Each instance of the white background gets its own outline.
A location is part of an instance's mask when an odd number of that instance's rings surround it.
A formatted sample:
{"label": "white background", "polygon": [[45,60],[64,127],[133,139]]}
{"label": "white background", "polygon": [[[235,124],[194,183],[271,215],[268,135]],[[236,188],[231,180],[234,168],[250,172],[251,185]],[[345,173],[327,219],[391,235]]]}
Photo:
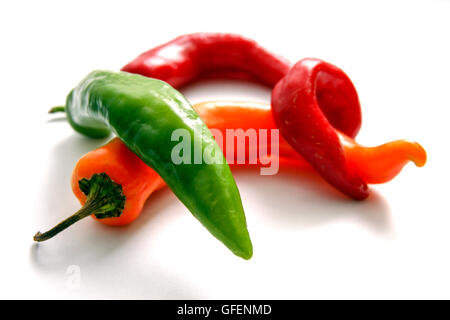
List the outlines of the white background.
{"label": "white background", "polygon": [[[450,298],[450,216],[449,203],[450,39],[450,1],[235,1],[124,1],[119,3],[112,1],[3,1],[0,5],[0,25],[1,169],[0,298],[173,298],[177,299],[228,298]],[[61,116],[47,116],[48,107],[64,103],[66,94],[92,69],[118,70],[140,53],[184,33],[195,31],[235,32],[253,38],[272,51],[282,54],[293,62],[309,56],[322,58],[342,68],[352,79],[359,93],[363,114],[363,125],[357,141],[372,146],[403,137],[419,141],[428,152],[429,160],[425,167],[418,169],[411,164],[394,180],[384,185],[372,186],[373,194],[366,202],[355,202],[342,197],[313,174],[283,170],[276,176],[259,176],[256,171],[240,170],[235,175],[242,196],[254,249],[254,256],[249,262],[235,257],[200,225],[167,189],[151,197],[139,219],[124,229],[107,227],[87,218],[52,240],[37,245],[31,239],[35,231],[46,229],[78,209],[79,205],[70,188],[69,179],[76,161],[85,153],[106,142],[90,139],[75,133]],[[227,81],[197,83],[183,91],[192,102],[223,98],[269,101],[270,91],[260,86]],[[81,270],[80,288],[71,286],[67,270],[73,264]]]}

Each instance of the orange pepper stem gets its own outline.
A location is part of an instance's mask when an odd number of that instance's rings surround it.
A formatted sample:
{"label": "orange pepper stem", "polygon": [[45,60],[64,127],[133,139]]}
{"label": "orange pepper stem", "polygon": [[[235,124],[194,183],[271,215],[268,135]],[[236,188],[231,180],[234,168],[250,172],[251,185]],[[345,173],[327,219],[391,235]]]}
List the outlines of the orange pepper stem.
{"label": "orange pepper stem", "polygon": [[99,219],[114,217],[118,217],[122,214],[124,207],[126,198],[123,194],[121,185],[116,183],[105,173],[95,174],[89,179],[81,179],[79,182],[79,186],[82,192],[86,194],[87,198],[83,207],[71,216],[60,223],[45,233],[37,232],[33,239],[39,242],[48,240],[78,221],[93,214]]}

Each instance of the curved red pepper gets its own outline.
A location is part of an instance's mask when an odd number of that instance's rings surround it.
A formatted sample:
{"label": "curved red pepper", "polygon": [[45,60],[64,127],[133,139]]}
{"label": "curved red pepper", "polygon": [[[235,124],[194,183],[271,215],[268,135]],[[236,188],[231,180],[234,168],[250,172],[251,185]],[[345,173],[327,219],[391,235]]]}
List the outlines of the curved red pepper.
{"label": "curved red pepper", "polygon": [[[217,77],[249,79],[273,87],[281,79],[280,83],[272,92],[272,106],[283,122],[292,120],[293,113],[297,117],[291,125],[277,122],[285,136],[294,132],[291,138],[284,137],[294,146],[300,135],[305,142],[300,142],[300,148],[295,148],[326,180],[343,192],[360,200],[367,196],[367,186],[363,183],[346,168],[345,157],[334,128],[354,139],[361,125],[361,110],[356,92],[350,80],[341,70],[320,60],[314,59],[303,60],[301,69],[296,65],[291,72],[289,62],[263,48],[254,41],[235,34],[205,33],[195,33],[181,36],[167,43],[147,51],[121,69],[125,71],[163,80],[178,88],[203,78]],[[297,99],[303,85],[305,97],[315,100],[303,99],[301,103]],[[304,126],[296,131],[294,123]],[[305,102],[310,103],[310,106],[298,106]],[[302,82],[297,87],[297,81]],[[298,112],[291,112],[296,108]]]}
{"label": "curved red pepper", "polygon": [[299,61],[279,83],[273,89],[271,102],[274,119],[284,139],[327,181],[339,190],[353,198],[360,200],[368,196],[368,186],[352,169],[347,162],[345,152],[337,133],[336,128],[353,138],[360,128],[354,124],[361,122],[350,121],[341,115],[342,109],[346,112],[351,112],[354,119],[361,119],[360,107],[356,91],[350,80],[343,71],[332,65],[321,60],[309,58]]}
{"label": "curved red pepper", "polygon": [[177,88],[203,78],[217,77],[249,79],[263,84],[272,87],[289,71],[291,64],[285,59],[270,52],[259,45],[253,40],[234,34],[210,33],[195,33],[181,36],[169,42],[147,51],[121,69],[126,72],[135,73],[162,80]]}

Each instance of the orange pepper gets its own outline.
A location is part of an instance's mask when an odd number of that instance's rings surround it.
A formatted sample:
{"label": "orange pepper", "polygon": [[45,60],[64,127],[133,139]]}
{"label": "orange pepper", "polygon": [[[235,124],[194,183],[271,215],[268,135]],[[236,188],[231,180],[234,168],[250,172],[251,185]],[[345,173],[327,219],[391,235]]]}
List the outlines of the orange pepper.
{"label": "orange pepper", "polygon": [[[146,165],[116,137],[107,144],[88,153],[79,160],[72,175],[72,188],[74,193],[83,205],[87,198],[79,187],[79,181],[84,178],[89,178],[96,173],[105,173],[114,181],[122,186],[126,200],[123,212],[120,217],[99,219],[102,223],[109,225],[124,225],[130,223],[138,217],[147,198],[154,192],[164,187],[165,183],[151,168]],[[424,150],[418,143],[405,140],[399,140],[374,147],[365,147],[358,144],[352,139],[338,132],[346,153],[346,158],[349,164],[364,181],[370,184],[387,182],[394,178],[410,160],[420,167],[426,163],[426,154]],[[225,138],[225,129],[257,129],[276,129],[269,105],[250,102],[215,101],[196,104],[194,108],[208,127],[220,130]],[[279,146],[279,159],[281,165],[309,166],[281,136]],[[248,143],[245,151],[246,161],[245,165],[248,166],[249,148]],[[226,154],[226,142],[222,151]],[[270,140],[266,150],[270,150]],[[232,164],[231,166],[239,166],[239,164]]]}

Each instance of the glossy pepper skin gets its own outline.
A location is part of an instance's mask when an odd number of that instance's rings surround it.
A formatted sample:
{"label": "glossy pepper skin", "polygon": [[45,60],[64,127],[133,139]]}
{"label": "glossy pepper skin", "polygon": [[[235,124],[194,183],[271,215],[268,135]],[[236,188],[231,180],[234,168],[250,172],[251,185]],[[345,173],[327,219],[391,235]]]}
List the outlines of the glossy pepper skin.
{"label": "glossy pepper skin", "polygon": [[172,141],[172,133],[177,129],[184,129],[191,137],[193,147],[192,154],[199,151],[202,156],[205,149],[223,158],[222,152],[206,126],[182,94],[163,81],[123,72],[94,71],[79,83],[67,97],[66,110],[69,122],[76,131],[91,137],[99,137],[109,135],[111,130],[146,164],[156,171],[191,212],[215,237],[221,241],[235,254],[246,259],[252,257],[252,245],[249,237],[240,195],[229,167],[224,159],[221,163],[215,162],[207,165],[204,160],[199,164],[189,163],[175,164],[171,158],[171,152],[178,141]]}
{"label": "glossy pepper skin", "polygon": [[[116,137],[103,146],[89,152],[77,161],[72,177],[72,190],[83,206],[87,199],[85,193],[81,190],[79,182],[89,178],[96,174],[105,173],[122,186],[126,200],[123,212],[120,216],[97,220],[101,223],[114,226],[126,225],[134,221],[139,215],[146,200],[156,191],[166,186],[164,182],[155,171],[146,165]],[[424,150],[418,143],[405,140],[398,140],[374,147],[367,147],[359,145],[352,139],[342,133],[337,132],[346,154],[346,158],[358,174],[368,183],[384,183],[393,179],[408,162],[413,161],[419,168],[426,163],[426,154]],[[265,129],[270,130],[276,128],[270,106],[261,103],[234,101],[210,101],[196,104],[193,106],[207,126],[221,131],[224,138],[226,129]],[[279,142],[279,160],[280,166],[292,166],[297,169],[305,169],[310,167],[282,137]],[[246,145],[245,154],[247,161],[243,164],[235,164],[230,167],[255,166],[261,166],[260,158],[255,162],[250,162],[249,149]],[[226,153],[227,144],[223,143],[223,152]],[[275,160],[275,156],[269,152],[268,156]],[[267,140],[269,145],[273,141]],[[267,151],[272,150],[268,146]],[[232,151],[238,153],[238,149]],[[262,156],[257,152],[258,157]]]}
{"label": "glossy pepper skin", "polygon": [[[336,129],[351,137],[355,136],[359,130],[361,117],[359,102],[356,91],[352,83],[342,70],[328,63],[318,59],[309,58],[299,61],[275,87],[272,92],[271,100],[272,112],[276,124],[285,140],[329,183],[345,194],[357,200],[365,199],[369,194],[367,184],[354,171],[346,160],[345,152],[339,139]],[[338,115],[342,110],[353,115],[350,119]]]}
{"label": "glossy pepper skin", "polygon": [[144,52],[135,59],[122,68],[122,71],[139,74],[149,77],[162,80],[177,88],[203,78],[219,77],[247,79],[261,83],[272,88],[289,70],[291,65],[286,59],[274,54],[262,47],[255,41],[236,34],[218,33],[194,33],[180,36],[169,42]]}

